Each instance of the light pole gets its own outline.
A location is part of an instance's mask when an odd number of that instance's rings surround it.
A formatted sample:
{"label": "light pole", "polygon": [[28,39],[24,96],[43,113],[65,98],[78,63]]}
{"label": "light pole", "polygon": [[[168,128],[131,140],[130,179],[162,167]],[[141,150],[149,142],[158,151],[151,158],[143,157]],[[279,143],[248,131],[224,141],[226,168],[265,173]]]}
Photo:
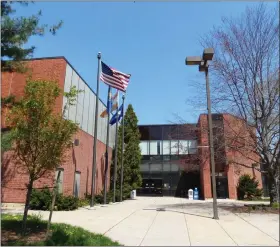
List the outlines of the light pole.
{"label": "light pole", "polygon": [[215,169],[214,151],[213,140],[213,129],[212,125],[211,106],[210,90],[209,81],[209,77],[208,73],[209,63],[212,59],[214,54],[214,49],[212,48],[206,48],[204,50],[202,58],[199,56],[191,57],[187,57],[185,61],[186,65],[199,65],[199,71],[201,72],[205,72],[206,84],[207,102],[208,118],[209,142],[210,152],[211,172],[212,184],[213,206],[213,212],[214,216],[213,217],[214,219],[218,219],[217,198],[216,188]]}

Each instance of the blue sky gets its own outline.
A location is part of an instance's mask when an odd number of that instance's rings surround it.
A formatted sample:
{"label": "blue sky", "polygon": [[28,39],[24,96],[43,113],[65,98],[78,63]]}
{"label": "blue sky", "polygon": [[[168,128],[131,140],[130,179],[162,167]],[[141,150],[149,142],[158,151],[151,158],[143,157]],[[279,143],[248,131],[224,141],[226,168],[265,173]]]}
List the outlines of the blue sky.
{"label": "blue sky", "polygon": [[[240,16],[247,6],[258,4],[254,2],[239,2],[149,2],[124,2],[120,3],[106,2],[37,2],[27,7],[17,7],[17,15],[29,15],[34,14],[41,9],[42,13],[41,23],[51,24],[63,20],[64,24],[55,37],[49,34],[43,37],[32,37],[28,44],[37,46],[33,57],[65,56],[67,59],[82,76],[94,91],[96,90],[97,54],[100,50],[102,54],[102,60],[109,65],[123,72],[132,74],[131,81],[127,91],[127,98],[126,103],[132,103],[140,124],[161,124],[177,121],[173,114],[179,114],[186,122],[196,122],[201,112],[185,103],[193,95],[197,94],[199,89],[192,86],[193,80],[204,80],[203,74],[198,73],[196,67],[186,67],[184,61],[186,56],[201,55],[202,48],[199,42],[201,36],[205,34],[215,25],[220,25],[222,16]],[[107,87],[101,81],[100,97],[106,102]],[[268,4],[275,6],[275,2]]]}

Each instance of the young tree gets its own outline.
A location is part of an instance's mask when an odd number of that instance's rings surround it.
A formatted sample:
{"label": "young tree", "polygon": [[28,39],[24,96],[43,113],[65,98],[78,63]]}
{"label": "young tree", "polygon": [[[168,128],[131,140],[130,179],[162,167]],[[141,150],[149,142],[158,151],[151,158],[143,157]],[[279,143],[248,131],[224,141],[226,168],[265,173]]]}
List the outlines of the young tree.
{"label": "young tree", "polygon": [[46,30],[49,30],[54,36],[57,30],[62,26],[62,20],[57,24],[52,26],[44,25],[39,25],[41,10],[37,15],[33,15],[30,17],[21,17],[13,18],[11,14],[15,13],[15,9],[12,8],[15,3],[24,5],[28,6],[29,2],[1,1],[1,70],[15,71],[20,72],[24,72],[25,68],[23,63],[21,63],[22,60],[32,56],[35,48],[34,46],[25,48],[24,46],[28,41],[31,36],[37,36],[35,35],[43,36]]}
{"label": "young tree", "polygon": [[[225,145],[228,145],[241,155],[252,160],[252,168],[257,169],[266,174],[268,179],[270,199],[271,203],[279,201],[279,178],[280,174],[279,169],[280,165],[279,138],[279,23],[276,18],[280,14],[278,9],[269,9],[263,2],[255,7],[251,8],[247,8],[246,12],[239,18],[224,18],[220,27],[214,28],[202,41],[203,47],[213,47],[215,51],[214,59],[210,66],[210,74],[213,79],[211,93],[213,104],[213,108],[218,112],[229,112],[239,117],[244,123],[241,129],[231,125],[230,135],[233,139]],[[242,165],[242,158],[236,164]],[[247,131],[242,131],[245,127]],[[235,145],[231,145],[234,141]]]}
{"label": "young tree", "polygon": [[8,121],[11,128],[11,132],[13,136],[13,150],[18,163],[29,176],[23,220],[23,233],[25,233],[29,205],[34,182],[43,176],[53,171],[63,163],[65,151],[72,145],[72,138],[78,129],[77,124],[64,118],[64,112],[68,106],[74,104],[78,92],[75,88],[71,88],[70,92],[66,93],[67,102],[62,113],[55,113],[54,110],[56,100],[62,92],[56,82],[50,81],[38,80],[36,81],[28,81],[25,88],[25,92],[23,98],[13,106],[8,116]]}

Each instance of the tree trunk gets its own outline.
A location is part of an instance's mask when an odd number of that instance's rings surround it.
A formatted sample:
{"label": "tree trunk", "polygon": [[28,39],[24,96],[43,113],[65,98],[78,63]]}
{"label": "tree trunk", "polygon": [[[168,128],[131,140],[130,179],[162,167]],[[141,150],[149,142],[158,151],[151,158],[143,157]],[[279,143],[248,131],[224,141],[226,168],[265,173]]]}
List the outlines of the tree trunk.
{"label": "tree trunk", "polygon": [[33,181],[34,183],[33,179],[29,179],[29,183],[27,187],[27,191],[25,205],[24,213],[23,217],[22,230],[22,235],[25,235],[26,231],[26,226],[28,213],[29,207],[32,191],[33,185]]}
{"label": "tree trunk", "polygon": [[269,175],[268,178],[269,198],[270,196],[270,205],[271,207],[273,203],[278,202],[279,204],[279,184],[278,177],[271,175]]}
{"label": "tree trunk", "polygon": [[51,225],[51,221],[54,207],[55,205],[56,195],[58,191],[57,192],[58,188],[58,184],[60,177],[61,172],[59,169],[58,173],[53,192],[52,202],[50,211],[48,223],[47,227],[46,238],[47,239],[49,238],[49,234]]}

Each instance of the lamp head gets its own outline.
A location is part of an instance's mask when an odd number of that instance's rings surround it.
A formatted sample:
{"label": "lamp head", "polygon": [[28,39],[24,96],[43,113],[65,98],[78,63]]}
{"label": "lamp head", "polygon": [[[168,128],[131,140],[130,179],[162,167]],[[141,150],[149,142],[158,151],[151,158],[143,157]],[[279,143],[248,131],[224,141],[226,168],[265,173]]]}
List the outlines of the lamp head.
{"label": "lamp head", "polygon": [[214,49],[212,48],[206,48],[205,50],[204,48],[203,55],[203,59],[204,61],[208,60],[212,60],[214,53]]}
{"label": "lamp head", "polygon": [[185,62],[186,65],[200,65],[200,64],[202,60],[200,56],[194,56],[190,57],[186,57]]}

